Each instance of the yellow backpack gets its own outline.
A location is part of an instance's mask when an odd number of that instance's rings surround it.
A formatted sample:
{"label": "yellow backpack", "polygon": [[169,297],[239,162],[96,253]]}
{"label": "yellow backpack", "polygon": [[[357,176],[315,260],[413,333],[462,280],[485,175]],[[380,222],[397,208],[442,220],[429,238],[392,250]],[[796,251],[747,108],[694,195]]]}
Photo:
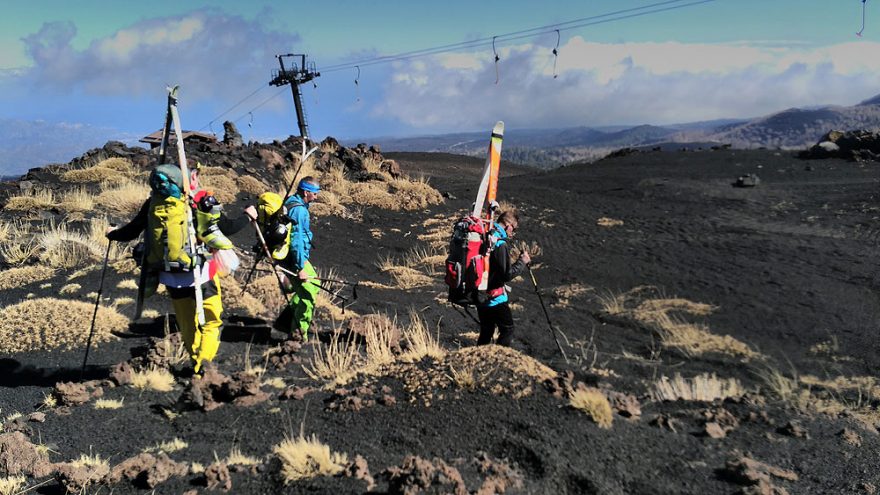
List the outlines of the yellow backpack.
{"label": "yellow backpack", "polygon": [[272,256],[276,260],[283,260],[288,256],[291,230],[289,225],[290,221],[286,214],[286,210],[283,206],[283,201],[279,194],[272,192],[266,192],[259,196],[257,206],[258,217],[257,221]]}

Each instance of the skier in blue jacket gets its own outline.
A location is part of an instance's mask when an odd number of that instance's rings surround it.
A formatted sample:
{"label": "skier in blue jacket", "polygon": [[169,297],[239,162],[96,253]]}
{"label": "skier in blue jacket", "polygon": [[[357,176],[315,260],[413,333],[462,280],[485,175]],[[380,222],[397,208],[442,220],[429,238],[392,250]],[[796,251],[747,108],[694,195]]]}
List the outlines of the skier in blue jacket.
{"label": "skier in blue jacket", "polygon": [[302,179],[298,185],[296,194],[288,199],[285,203],[291,223],[290,246],[289,253],[284,262],[287,268],[298,275],[291,282],[291,288],[292,296],[289,301],[293,315],[293,321],[291,327],[292,336],[301,335],[304,342],[308,340],[308,332],[312,319],[316,296],[319,290],[316,271],[310,262],[313,235],[310,228],[309,204],[317,198],[321,189],[316,179],[310,176]]}

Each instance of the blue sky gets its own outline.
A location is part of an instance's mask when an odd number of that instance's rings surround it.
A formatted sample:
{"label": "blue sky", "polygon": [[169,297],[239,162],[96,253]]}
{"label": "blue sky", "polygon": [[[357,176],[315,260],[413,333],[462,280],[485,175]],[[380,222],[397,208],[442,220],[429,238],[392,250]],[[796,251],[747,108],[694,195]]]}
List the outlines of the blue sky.
{"label": "blue sky", "polygon": [[[304,91],[313,137],[336,136],[341,138],[425,134],[489,128],[495,120],[505,120],[510,128],[527,128],[681,122],[762,115],[794,106],[856,103],[880,91],[880,0],[867,0],[867,26],[861,39],[854,34],[861,24],[861,0],[718,0],[671,11],[561,31],[556,79],[553,75],[555,32],[498,43],[500,81],[496,86],[492,47],[486,46],[362,67],[357,88],[355,68],[326,72]],[[181,115],[185,129],[207,129],[212,119],[252,92],[259,91],[213,123],[214,131],[222,132],[222,120],[235,119],[246,139],[267,139],[297,133],[290,92],[267,86],[277,53],[307,53],[320,68],[482,38],[655,3],[662,0],[526,1],[428,1],[227,2],[169,1],[136,2],[36,1],[6,4],[0,24],[0,118],[88,124],[142,136],[162,126],[164,114],[164,86],[169,83],[181,83]],[[664,5],[679,6],[695,1],[685,0]]]}

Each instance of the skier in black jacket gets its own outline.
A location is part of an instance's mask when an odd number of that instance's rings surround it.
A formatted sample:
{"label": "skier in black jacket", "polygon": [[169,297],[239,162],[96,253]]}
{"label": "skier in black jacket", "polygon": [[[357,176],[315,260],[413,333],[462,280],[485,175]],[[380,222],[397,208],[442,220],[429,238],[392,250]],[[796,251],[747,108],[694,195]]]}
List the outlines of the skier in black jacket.
{"label": "skier in black jacket", "polygon": [[511,263],[509,251],[508,239],[516,230],[518,226],[518,215],[516,210],[509,210],[501,214],[490,233],[490,239],[494,240],[490,256],[489,273],[487,288],[487,301],[477,307],[481,329],[477,344],[484,345],[491,343],[496,325],[500,333],[496,343],[503,346],[509,346],[513,336],[514,325],[505,284],[522,273],[525,268],[531,261],[529,254],[524,251],[515,263]]}

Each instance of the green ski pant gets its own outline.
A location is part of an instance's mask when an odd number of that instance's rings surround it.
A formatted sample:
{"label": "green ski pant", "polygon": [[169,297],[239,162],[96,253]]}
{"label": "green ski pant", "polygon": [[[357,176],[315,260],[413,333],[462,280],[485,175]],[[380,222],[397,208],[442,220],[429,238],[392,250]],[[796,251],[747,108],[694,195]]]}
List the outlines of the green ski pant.
{"label": "green ski pant", "polygon": [[291,334],[298,329],[306,338],[312,320],[316,297],[319,291],[319,281],[313,278],[317,278],[317,274],[310,262],[306,261],[303,269],[311,279],[305,281],[294,278],[292,282],[292,296],[289,301],[293,314],[293,318],[291,328]]}

